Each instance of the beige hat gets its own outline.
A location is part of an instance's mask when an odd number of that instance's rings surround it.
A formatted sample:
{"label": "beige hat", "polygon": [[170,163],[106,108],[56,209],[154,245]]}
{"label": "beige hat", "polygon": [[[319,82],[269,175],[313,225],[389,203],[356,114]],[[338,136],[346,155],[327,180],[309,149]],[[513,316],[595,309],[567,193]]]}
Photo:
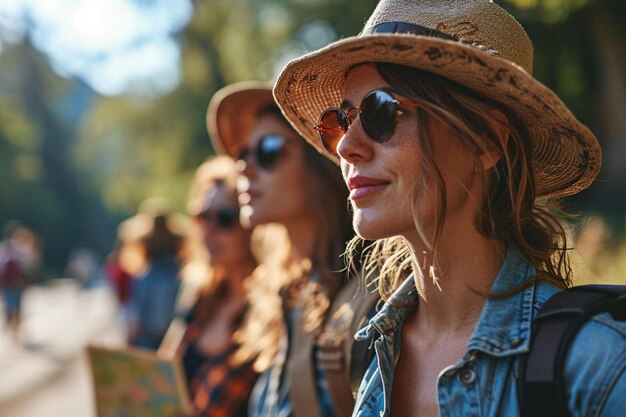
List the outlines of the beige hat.
{"label": "beige hat", "polygon": [[275,103],[270,85],[254,81],[246,81],[229,85],[217,91],[213,96],[208,107],[206,119],[208,131],[215,150],[220,153],[225,153],[236,159],[241,147],[247,139],[248,135],[254,126],[258,112]]}
{"label": "beige hat", "polygon": [[505,106],[525,124],[534,142],[533,160],[539,196],[554,197],[570,195],[588,187],[600,170],[602,157],[598,141],[590,130],[578,121],[554,93],[532,77],[533,48],[531,42],[523,29],[511,15],[489,0],[381,0],[359,35],[341,40],[290,62],[281,73],[274,89],[276,101],[286,117],[298,132],[321,152],[337,162],[336,158],[325,152],[313,127],[318,121],[320,114],[328,107],[336,107],[340,104],[347,71],[360,63],[377,62],[393,63],[426,70],[458,82]]}

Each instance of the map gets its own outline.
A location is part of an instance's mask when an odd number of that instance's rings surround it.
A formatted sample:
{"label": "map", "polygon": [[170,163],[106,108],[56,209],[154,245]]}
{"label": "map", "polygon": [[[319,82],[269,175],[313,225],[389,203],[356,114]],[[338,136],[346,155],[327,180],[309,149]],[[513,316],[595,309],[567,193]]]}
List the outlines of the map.
{"label": "map", "polygon": [[187,389],[180,362],[159,358],[153,351],[134,348],[113,348],[89,346],[87,349],[93,378],[97,417],[170,417],[190,410]]}

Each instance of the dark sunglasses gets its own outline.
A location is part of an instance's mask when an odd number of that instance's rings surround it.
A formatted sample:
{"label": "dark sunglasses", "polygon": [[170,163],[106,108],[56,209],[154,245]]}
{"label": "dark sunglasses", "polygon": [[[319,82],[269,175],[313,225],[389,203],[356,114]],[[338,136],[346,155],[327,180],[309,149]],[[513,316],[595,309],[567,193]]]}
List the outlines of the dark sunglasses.
{"label": "dark sunglasses", "polygon": [[233,228],[239,224],[239,209],[235,208],[225,208],[213,211],[209,210],[204,210],[195,217],[201,220],[205,223],[209,223],[213,224],[218,228],[224,230],[228,230]]}
{"label": "dark sunglasses", "polygon": [[265,170],[270,170],[274,168],[276,164],[284,154],[286,140],[283,136],[272,134],[261,137],[254,149],[247,148],[243,148],[238,155],[238,160],[242,160],[247,162],[248,155],[252,154],[254,158],[254,163],[259,167]]}
{"label": "dark sunglasses", "polygon": [[373,142],[381,144],[389,140],[394,133],[400,111],[398,107],[402,106],[409,107],[425,107],[424,104],[406,101],[400,101],[384,90],[374,90],[366,95],[359,106],[343,110],[339,108],[328,108],[321,114],[318,125],[314,126],[314,130],[318,132],[323,146],[330,154],[337,155],[337,147],[341,139],[346,133],[353,121],[359,118],[362,129]]}

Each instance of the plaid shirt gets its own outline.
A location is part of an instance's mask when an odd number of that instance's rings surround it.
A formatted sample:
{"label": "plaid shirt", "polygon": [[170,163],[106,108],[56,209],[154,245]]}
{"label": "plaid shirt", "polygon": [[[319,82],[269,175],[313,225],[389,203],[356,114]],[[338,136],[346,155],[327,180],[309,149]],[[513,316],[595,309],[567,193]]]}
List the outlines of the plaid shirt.
{"label": "plaid shirt", "polygon": [[[252,368],[252,362],[241,365],[234,363],[233,356],[238,347],[234,344],[224,352],[215,356],[207,356],[198,351],[196,344],[207,316],[212,312],[211,304],[215,304],[215,297],[209,297],[213,300],[202,297],[188,316],[188,326],[180,350],[182,354],[191,395],[191,400],[198,417],[247,417],[247,410],[248,398],[257,378],[257,374]],[[240,323],[236,322],[235,327]]]}

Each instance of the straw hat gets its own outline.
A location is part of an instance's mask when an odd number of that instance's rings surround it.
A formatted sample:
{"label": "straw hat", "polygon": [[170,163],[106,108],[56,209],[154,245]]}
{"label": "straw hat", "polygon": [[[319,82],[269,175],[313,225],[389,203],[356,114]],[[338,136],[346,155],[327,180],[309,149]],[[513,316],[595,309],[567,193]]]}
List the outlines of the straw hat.
{"label": "straw hat", "polygon": [[242,145],[247,141],[248,135],[254,126],[258,112],[271,105],[275,105],[270,85],[254,81],[246,81],[229,85],[217,91],[213,96],[208,107],[206,119],[208,131],[215,150],[220,153],[225,153],[232,157],[236,158]]}
{"label": "straw hat", "polygon": [[286,117],[298,132],[320,151],[332,159],[324,150],[313,128],[324,109],[340,104],[347,71],[355,65],[371,62],[395,63],[429,71],[460,83],[505,106],[527,127],[534,143],[533,160],[539,197],[554,197],[570,195],[588,187],[600,170],[602,157],[598,141],[588,128],[579,122],[553,92],[532,77],[533,48],[531,42],[523,29],[511,15],[489,0],[381,0],[359,35],[341,40],[290,62],[281,73],[274,89],[276,101]]}

